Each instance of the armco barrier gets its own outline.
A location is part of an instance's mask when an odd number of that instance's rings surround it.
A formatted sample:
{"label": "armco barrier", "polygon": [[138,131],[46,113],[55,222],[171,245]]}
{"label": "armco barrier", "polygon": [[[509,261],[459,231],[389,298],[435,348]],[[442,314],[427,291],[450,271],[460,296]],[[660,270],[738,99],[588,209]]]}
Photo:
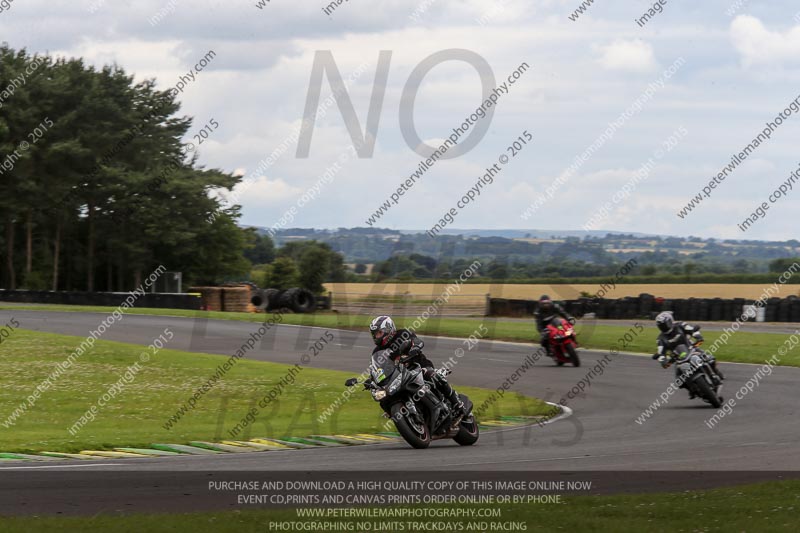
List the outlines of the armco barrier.
{"label": "armco barrier", "polygon": [[[8,290],[0,289],[0,302],[35,303],[41,303],[67,305],[106,306],[117,307],[131,295],[127,292],[92,292]],[[146,293],[137,297],[135,306],[141,308],[163,308],[196,310],[201,308],[201,298],[195,294],[173,293]]]}
{"label": "armco barrier", "polygon": [[[653,319],[660,311],[673,311],[677,320],[692,321],[733,321],[742,316],[745,305],[754,305],[754,300],[739,298],[729,299],[711,298],[665,299],[642,293],[639,297],[628,297],[617,299],[582,298],[560,302],[567,312],[577,317],[593,312],[598,319]],[[764,314],[766,322],[800,322],[800,298],[792,295],[782,299],[772,298],[766,302]],[[488,316],[526,317],[532,315],[536,309],[537,304],[536,300],[525,300],[489,298]]]}

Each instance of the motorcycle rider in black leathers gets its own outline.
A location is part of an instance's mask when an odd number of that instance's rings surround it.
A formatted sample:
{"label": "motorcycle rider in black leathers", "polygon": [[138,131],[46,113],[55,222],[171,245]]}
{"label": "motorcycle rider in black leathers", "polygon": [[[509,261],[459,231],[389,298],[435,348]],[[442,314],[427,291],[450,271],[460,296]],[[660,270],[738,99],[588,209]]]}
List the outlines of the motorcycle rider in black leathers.
{"label": "motorcycle rider in black leathers", "polygon": [[405,329],[397,329],[392,319],[388,316],[382,315],[373,319],[369,329],[376,347],[372,354],[380,350],[391,349],[391,359],[404,364],[415,363],[419,364],[423,371],[425,380],[433,382],[454,407],[453,418],[458,420],[466,414],[465,407],[456,392],[445,378],[442,372],[437,372],[434,365],[422,352],[424,344],[413,331]]}
{"label": "motorcycle rider in black leathers", "polygon": [[[657,342],[657,353],[652,356],[653,359],[658,359],[664,367],[669,360],[666,354],[670,351],[679,358],[684,358],[694,346],[704,340],[700,330],[700,326],[692,325],[685,322],[675,322],[671,311],[663,311],[656,318],[656,324],[660,332]],[[697,350],[709,364],[720,379],[724,379],[722,373],[717,368],[715,357],[697,348]],[[680,376],[679,366],[675,365],[676,379]],[[681,382],[680,388],[686,388],[685,383]],[[696,396],[690,391],[690,400]]]}
{"label": "motorcycle rider in black leathers", "polygon": [[552,357],[549,335],[549,331],[547,327],[553,319],[559,316],[565,319],[574,325],[576,322],[575,318],[566,313],[562,307],[552,301],[548,295],[542,295],[539,299],[537,308],[534,314],[536,321],[537,329],[540,333],[541,337],[540,344],[545,349],[548,356]]}

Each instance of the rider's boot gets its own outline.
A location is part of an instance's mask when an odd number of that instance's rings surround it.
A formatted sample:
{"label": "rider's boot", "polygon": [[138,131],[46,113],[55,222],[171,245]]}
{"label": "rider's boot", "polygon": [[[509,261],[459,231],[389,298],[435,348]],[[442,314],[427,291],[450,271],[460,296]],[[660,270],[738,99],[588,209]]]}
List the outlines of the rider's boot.
{"label": "rider's boot", "polygon": [[721,381],[724,381],[724,376],[722,372],[717,368],[717,364],[716,360],[711,364],[712,368]]}
{"label": "rider's boot", "polygon": [[453,413],[453,417],[454,423],[458,423],[466,414],[466,409],[464,403],[460,399],[458,395],[454,390],[449,397],[450,402],[454,406]]}
{"label": "rider's boot", "polygon": [[456,392],[445,378],[439,375],[438,384],[440,389],[445,397],[447,397],[450,403],[453,407],[452,415],[453,417],[454,423],[458,423],[466,414],[465,406]]}

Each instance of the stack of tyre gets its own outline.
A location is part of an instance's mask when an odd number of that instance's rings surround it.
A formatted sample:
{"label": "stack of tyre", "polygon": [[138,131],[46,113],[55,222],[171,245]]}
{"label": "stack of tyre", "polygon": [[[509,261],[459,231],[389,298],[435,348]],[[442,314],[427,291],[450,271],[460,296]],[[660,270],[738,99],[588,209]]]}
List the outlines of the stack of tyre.
{"label": "stack of tyre", "polygon": [[301,288],[292,288],[287,290],[271,289],[261,289],[254,291],[251,302],[254,306],[260,310],[272,311],[285,310],[290,310],[296,313],[310,313],[316,310],[316,299],[314,295],[311,291]]}

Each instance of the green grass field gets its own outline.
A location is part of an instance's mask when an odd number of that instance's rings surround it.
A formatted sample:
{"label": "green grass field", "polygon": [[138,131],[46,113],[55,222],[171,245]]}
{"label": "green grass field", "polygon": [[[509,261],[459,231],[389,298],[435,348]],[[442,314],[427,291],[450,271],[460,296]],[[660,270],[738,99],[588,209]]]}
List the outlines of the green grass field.
{"label": "green grass field", "polygon": [[[421,335],[436,335],[467,338],[483,323],[490,331],[484,338],[522,342],[537,342],[538,338],[532,322],[505,321],[501,318],[444,318],[434,317],[425,322],[416,332]],[[615,347],[621,351],[653,354],[658,330],[648,321],[642,321],[645,329],[629,342],[620,341],[631,328],[619,326],[595,325],[588,321],[579,321],[577,329],[581,346],[592,349],[609,350]],[[715,354],[719,360],[746,363],[761,363],[773,356],[789,335],[768,333],[737,332],[729,340],[728,344],[721,346]],[[282,323],[291,324],[365,331],[370,317],[327,312],[307,315],[285,314]],[[264,320],[263,315],[255,313],[202,312],[189,310],[135,309],[127,311],[132,314],[180,316],[184,317],[205,316],[216,319],[249,321],[255,322]],[[114,308],[77,306],[15,306],[11,304],[3,304],[0,309],[75,311],[90,312],[110,312]],[[781,358],[780,364],[787,366],[800,366],[800,349]],[[722,331],[704,331],[706,349],[719,337]],[[415,319],[397,318],[396,323],[401,327],[410,325]]]}
{"label": "green grass field", "polygon": [[[603,533],[636,532],[776,532],[797,530],[797,510],[800,506],[800,481],[783,481],[686,493],[597,496],[564,496],[560,504],[548,503],[525,505],[498,505],[502,513],[501,518],[484,519],[488,521],[527,523],[527,531],[553,532],[574,531]],[[86,533],[106,533],[144,531],[151,532],[244,533],[270,531],[269,522],[311,522],[309,518],[298,519],[295,511],[258,511],[243,510],[211,513],[79,517],[61,518],[42,517],[0,518],[0,530],[9,533],[26,533],[30,531],[80,531]],[[459,531],[457,523],[467,524],[467,519],[451,519],[452,531]],[[348,519],[333,518],[332,522],[347,523]]]}
{"label": "green grass field", "polygon": [[[287,373],[288,365],[242,359],[169,431],[162,426],[199,386],[211,377],[226,357],[164,349],[155,354],[114,398],[98,410],[95,420],[87,424],[73,437],[68,430],[139,358],[145,347],[101,340],[45,391],[35,405],[20,416],[15,424],[5,427],[9,416],[35,389],[82,342],[82,338],[18,329],[0,345],[0,452],[75,451],[130,446],[145,446],[152,443],[187,443],[193,440],[217,440],[230,438],[228,433]],[[352,374],[304,367],[276,401],[259,411],[249,433],[243,432],[236,439],[370,432],[382,431],[386,421],[370,395],[357,389],[346,404],[323,423],[316,418],[346,391],[343,382]],[[544,415],[550,407],[538,400],[507,394],[492,411],[492,415]],[[459,386],[478,406],[492,391]]]}

